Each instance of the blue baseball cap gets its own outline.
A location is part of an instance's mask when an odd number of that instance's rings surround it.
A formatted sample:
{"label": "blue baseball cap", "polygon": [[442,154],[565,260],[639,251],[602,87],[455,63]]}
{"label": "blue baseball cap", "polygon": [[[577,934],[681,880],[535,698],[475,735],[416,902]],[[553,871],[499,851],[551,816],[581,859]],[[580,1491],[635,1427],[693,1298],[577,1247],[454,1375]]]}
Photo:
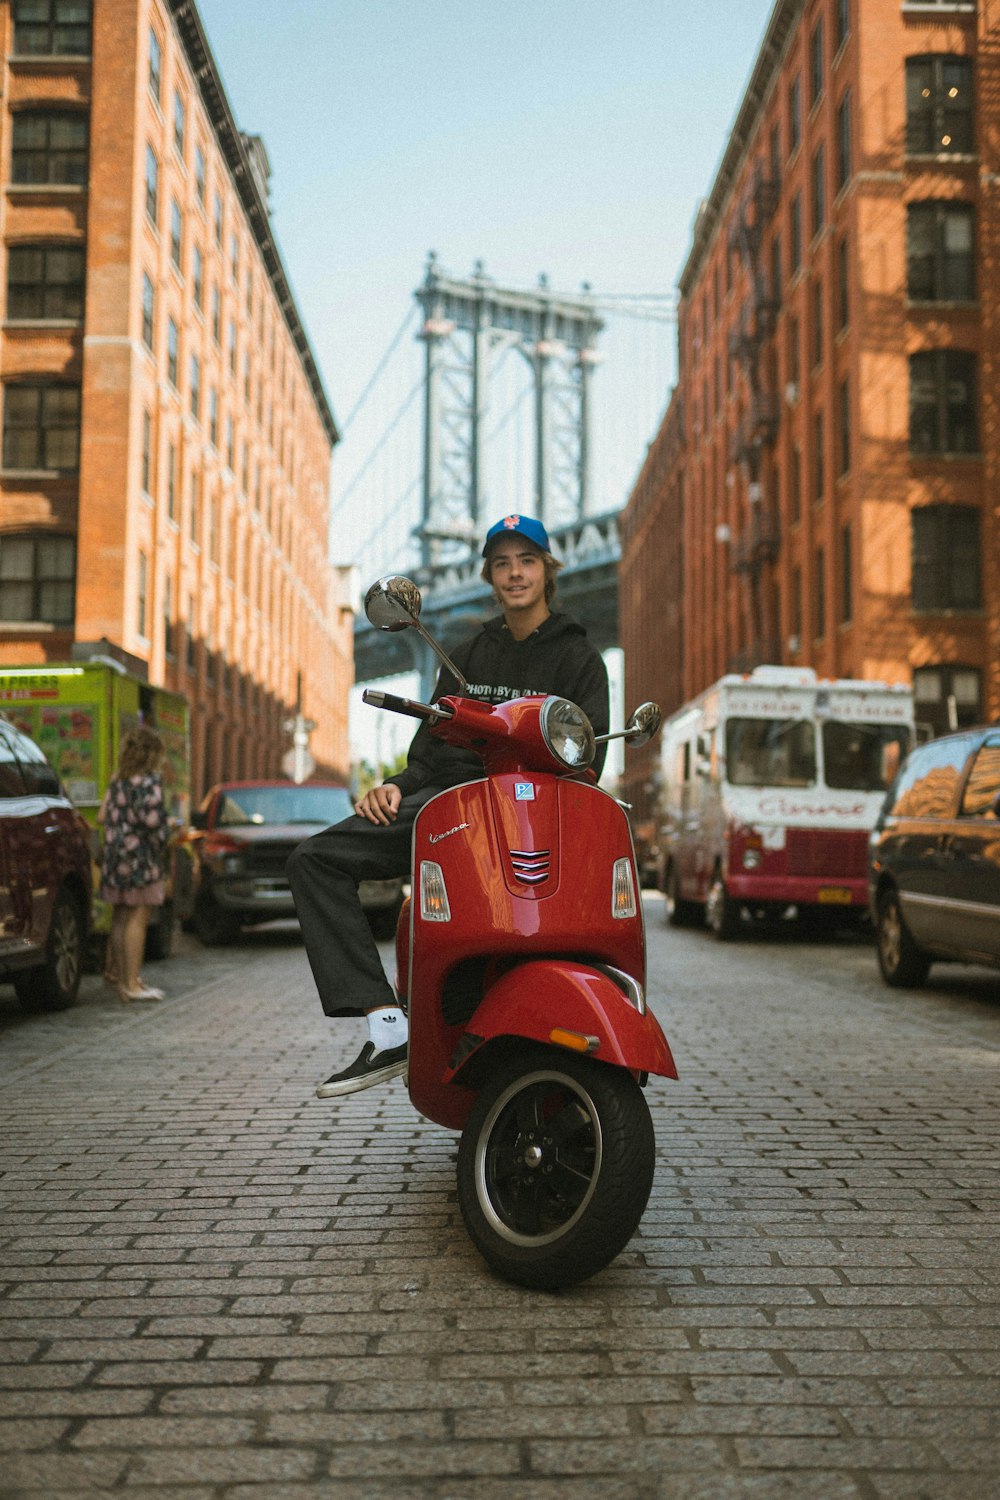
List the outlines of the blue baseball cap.
{"label": "blue baseball cap", "polygon": [[517,514],[512,514],[504,517],[492,526],[487,533],[482,556],[486,556],[493,542],[507,535],[518,535],[523,537],[541,550],[547,552],[551,552],[551,546],[547,532],[543,524],[537,519]]}

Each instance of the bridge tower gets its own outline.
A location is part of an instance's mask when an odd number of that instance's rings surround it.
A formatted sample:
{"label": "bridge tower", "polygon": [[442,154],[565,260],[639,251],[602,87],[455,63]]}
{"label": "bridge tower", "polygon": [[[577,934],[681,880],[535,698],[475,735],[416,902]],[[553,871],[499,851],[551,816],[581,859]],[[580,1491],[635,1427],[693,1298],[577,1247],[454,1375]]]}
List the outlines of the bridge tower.
{"label": "bridge tower", "polygon": [[[534,413],[533,510],[549,529],[569,524],[589,514],[590,388],[593,369],[599,358],[594,345],[604,325],[586,291],[579,299],[552,293],[543,276],[536,291],[515,291],[499,287],[478,265],[470,280],[446,276],[431,253],[423,285],[414,293],[424,313],[420,336],[425,345],[422,514],[418,529],[423,577],[431,584],[438,572],[473,556],[486,518],[483,482],[485,423],[491,374],[503,354],[516,350],[530,366]],[[501,509],[505,501],[497,498],[490,508]]]}

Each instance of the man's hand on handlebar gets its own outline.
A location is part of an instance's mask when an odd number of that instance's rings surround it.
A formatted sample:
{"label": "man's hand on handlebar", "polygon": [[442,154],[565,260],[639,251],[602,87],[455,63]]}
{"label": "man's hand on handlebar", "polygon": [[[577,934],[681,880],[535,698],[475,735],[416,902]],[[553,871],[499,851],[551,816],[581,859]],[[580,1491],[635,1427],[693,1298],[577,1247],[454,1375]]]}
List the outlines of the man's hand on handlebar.
{"label": "man's hand on handlebar", "polygon": [[365,796],[355,803],[355,813],[365,818],[373,824],[387,826],[395,820],[402,797],[401,789],[395,783],[388,783],[371,789]]}

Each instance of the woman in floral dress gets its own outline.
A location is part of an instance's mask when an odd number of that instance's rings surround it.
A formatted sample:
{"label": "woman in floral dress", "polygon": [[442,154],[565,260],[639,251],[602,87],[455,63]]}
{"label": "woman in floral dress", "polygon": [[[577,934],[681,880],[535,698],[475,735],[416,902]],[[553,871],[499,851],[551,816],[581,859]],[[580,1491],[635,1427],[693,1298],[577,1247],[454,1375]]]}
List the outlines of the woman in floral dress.
{"label": "woman in floral dress", "polygon": [[164,993],[146,984],[140,973],[148,925],[153,907],[163,904],[165,894],[162,855],[170,833],[159,768],[164,750],[158,734],[142,725],[128,732],[122,744],[118,768],[108,787],[97,818],[104,828],[101,868],[101,898],[112,905],[110,978],[113,974],[123,1004],[136,999],[161,999]]}

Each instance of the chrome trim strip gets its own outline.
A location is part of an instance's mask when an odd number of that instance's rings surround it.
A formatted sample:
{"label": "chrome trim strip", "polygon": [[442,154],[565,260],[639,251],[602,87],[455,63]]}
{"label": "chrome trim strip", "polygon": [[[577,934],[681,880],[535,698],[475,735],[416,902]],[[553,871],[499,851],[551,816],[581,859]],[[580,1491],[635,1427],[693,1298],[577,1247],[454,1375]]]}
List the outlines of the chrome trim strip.
{"label": "chrome trim strip", "polygon": [[903,907],[911,904],[976,916],[992,916],[1000,919],[1000,907],[983,903],[966,901],[942,896],[934,896],[918,893],[900,891],[900,900]]}
{"label": "chrome trim strip", "polygon": [[637,1011],[641,1015],[645,1015],[647,1011],[644,989],[633,976],[613,966],[602,963],[594,963],[593,967],[610,978],[622,992],[625,998]]}

